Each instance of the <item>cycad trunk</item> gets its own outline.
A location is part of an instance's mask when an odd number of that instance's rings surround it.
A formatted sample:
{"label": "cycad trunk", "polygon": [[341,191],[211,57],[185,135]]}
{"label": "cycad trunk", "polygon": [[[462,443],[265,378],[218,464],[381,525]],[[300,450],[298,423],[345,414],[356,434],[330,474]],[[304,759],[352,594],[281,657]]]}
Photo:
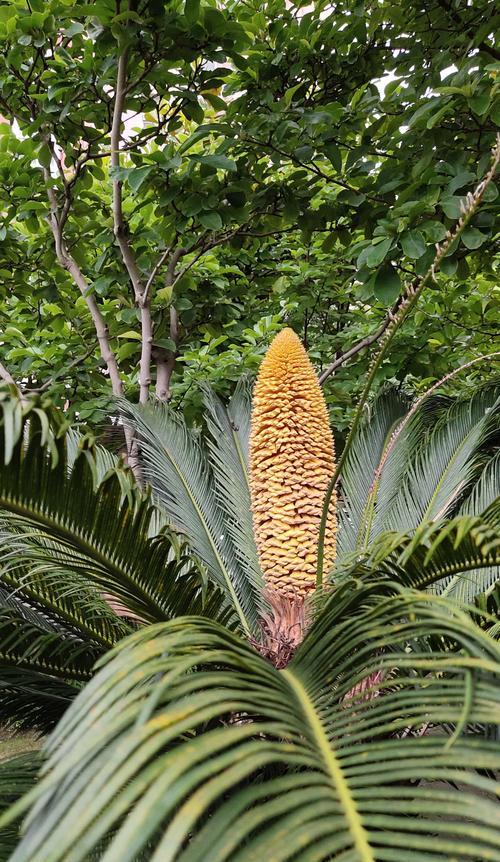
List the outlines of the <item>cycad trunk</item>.
{"label": "cycad trunk", "polygon": [[[287,328],[274,339],[263,361],[254,390],[250,447],[250,478],[254,529],[261,566],[266,580],[268,597],[272,612],[263,622],[264,638],[263,651],[276,663],[282,666],[302,638],[307,619],[306,600],[316,587],[316,568],[319,527],[326,488],[334,469],[334,445],[325,401],[314,370],[298,337],[291,329]],[[334,561],[336,524],[334,499],[331,506],[325,548],[326,572]]]}

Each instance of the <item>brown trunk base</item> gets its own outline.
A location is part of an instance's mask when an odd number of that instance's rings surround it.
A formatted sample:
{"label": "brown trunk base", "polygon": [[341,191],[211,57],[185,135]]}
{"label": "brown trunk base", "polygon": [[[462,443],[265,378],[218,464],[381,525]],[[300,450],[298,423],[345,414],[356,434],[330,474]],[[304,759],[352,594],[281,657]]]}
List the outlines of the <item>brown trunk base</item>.
{"label": "brown trunk base", "polygon": [[261,619],[261,638],[251,641],[260,654],[270,661],[276,668],[282,669],[287,666],[297,648],[302,641],[308,624],[308,620],[304,597],[298,596],[292,599],[273,591],[267,591],[265,597],[270,607],[270,612]]}

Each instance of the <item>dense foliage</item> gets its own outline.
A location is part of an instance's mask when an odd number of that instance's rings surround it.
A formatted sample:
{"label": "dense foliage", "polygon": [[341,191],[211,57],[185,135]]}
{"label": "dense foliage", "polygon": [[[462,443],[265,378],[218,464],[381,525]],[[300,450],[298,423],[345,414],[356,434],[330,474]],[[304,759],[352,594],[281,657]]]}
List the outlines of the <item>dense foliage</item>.
{"label": "dense foliage", "polygon": [[[431,261],[434,248],[460,214],[460,199],[485,174],[500,108],[497,79],[500,57],[491,37],[500,22],[492,2],[404,4],[315,3],[311,8],[283,2],[120,2],[101,0],[91,5],[60,0],[18,0],[0,4],[0,241],[0,288],[1,360],[8,374],[28,388],[43,388],[84,419],[96,419],[95,406],[110,396],[109,370],[115,390],[136,397],[143,367],[143,395],[155,380],[157,394],[197,413],[201,401],[195,382],[204,377],[227,395],[243,368],[254,371],[270,336],[287,321],[303,338],[320,369],[380,327],[386,310]],[[494,224],[498,191],[491,185],[482,208],[443,263],[439,277],[399,336],[379,378],[393,377],[420,386],[490,347],[499,313],[498,264]],[[337,429],[345,427],[356,388],[369,360],[362,351],[325,386]]]}

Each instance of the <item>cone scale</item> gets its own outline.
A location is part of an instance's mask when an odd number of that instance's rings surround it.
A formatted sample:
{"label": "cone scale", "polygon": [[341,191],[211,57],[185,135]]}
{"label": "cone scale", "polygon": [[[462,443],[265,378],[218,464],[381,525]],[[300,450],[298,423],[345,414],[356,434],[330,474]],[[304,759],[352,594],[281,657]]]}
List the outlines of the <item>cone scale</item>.
{"label": "cone scale", "polygon": [[[279,599],[302,602],[315,588],[318,538],[322,508],[328,483],[334,469],[334,445],[325,401],[314,370],[298,337],[288,327],[277,335],[263,360],[253,394],[252,421],[250,444],[250,480],[254,531],[261,565],[269,594]],[[332,565],[335,554],[335,514],[333,501],[330,514],[325,545],[325,572]]]}

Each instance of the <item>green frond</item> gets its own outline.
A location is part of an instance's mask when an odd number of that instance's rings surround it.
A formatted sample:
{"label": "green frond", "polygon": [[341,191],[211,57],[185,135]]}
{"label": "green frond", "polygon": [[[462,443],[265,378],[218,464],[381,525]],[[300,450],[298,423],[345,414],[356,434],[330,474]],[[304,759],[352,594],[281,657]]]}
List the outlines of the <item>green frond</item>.
{"label": "green frond", "polygon": [[0,553],[2,557],[0,568],[0,582],[8,592],[13,603],[32,608],[46,619],[56,628],[61,628],[79,638],[97,642],[105,649],[111,647],[116,641],[130,632],[130,626],[116,615],[98,587],[88,576],[76,553],[71,559],[69,549],[29,527],[22,529],[18,524],[17,529],[0,529]]}
{"label": "green frond", "polygon": [[469,494],[460,507],[460,513],[469,514],[479,514],[483,512],[495,501],[500,497],[500,448],[496,453],[485,465],[477,481],[472,487]]}
{"label": "green frond", "polygon": [[233,543],[231,533],[232,528],[220,503],[220,499],[223,489],[214,490],[216,479],[200,435],[188,428],[182,418],[164,405],[142,408],[123,402],[121,407],[126,420],[131,423],[139,438],[139,457],[144,480],[151,485],[155,500],[167,515],[173,527],[185,534],[190,545],[206,567],[208,577],[224,591],[239,619],[242,630],[248,633],[255,631],[259,612],[259,596],[255,586],[255,572],[253,580],[248,577],[249,565],[242,567]]}
{"label": "green frond", "polygon": [[[390,391],[382,394],[374,403],[370,417],[359,430],[343,471],[338,546],[340,560],[357,550],[365,552],[373,540],[388,530],[410,532],[427,521],[447,517],[461,511],[478,514],[500,493],[500,483],[494,445],[500,438],[500,392],[498,384],[489,384],[478,391],[472,399],[455,400],[434,396],[423,402],[407,421],[403,415],[405,407],[397,393]],[[492,460],[496,463],[489,470],[488,465]],[[399,431],[401,418],[405,422]]]}
{"label": "green frond", "polygon": [[[90,634],[88,627],[68,624],[67,620],[52,607],[42,606],[40,601],[30,600],[22,589],[7,590],[4,585],[0,589],[0,714],[2,722],[20,728],[49,730],[53,728],[77,693],[90,678],[95,664],[109,646]],[[108,616],[117,620],[117,633],[124,634],[132,630],[114,615],[110,608],[106,606]]]}
{"label": "green frond", "polygon": [[484,591],[484,581],[476,575],[479,571],[493,572],[494,581],[500,577],[500,498],[482,516],[460,515],[449,521],[429,522],[420,526],[413,532],[399,533],[395,531],[389,531],[377,537],[364,555],[352,555],[350,563],[348,557],[333,576],[342,583],[348,576],[366,578],[385,576],[406,586],[421,589],[433,586],[434,592],[450,593],[446,588],[448,584],[454,584],[454,598],[472,604],[476,596]]}
{"label": "green frond", "polygon": [[[451,599],[468,604],[477,601],[479,594],[488,595],[500,581],[500,569],[494,565],[468,571],[467,578],[460,575],[450,575],[436,585],[436,590]],[[498,452],[486,465],[479,479],[472,489],[470,494],[463,504],[460,511],[465,514],[472,514],[476,512],[482,512],[484,516],[489,522],[498,509],[497,504],[500,499],[500,452]],[[500,524],[497,520],[491,525],[500,531]]]}
{"label": "green frond", "polygon": [[[351,860],[370,862],[381,859],[442,860],[490,860],[500,858],[500,829],[493,799],[497,784],[477,771],[500,768],[499,745],[467,731],[472,725],[500,721],[500,695],[496,681],[500,649],[467,615],[436,597],[395,586],[381,601],[380,585],[358,586],[351,583],[331,597],[286,670],[280,672],[234,634],[206,619],[186,618],[152,626],[129,637],[106,657],[100,670],[65,715],[49,743],[42,781],[4,820],[13,820],[32,804],[24,834],[10,862],[50,858],[52,862],[83,862],[102,841],[109,840],[100,862],[132,862],[147,846],[149,862],[261,862],[265,860]],[[431,651],[428,640],[438,633],[447,651]],[[368,678],[370,691],[358,687]]]}
{"label": "green frond", "polygon": [[[31,751],[13,756],[4,756],[0,744],[0,815],[5,811],[34,786],[42,761],[41,755],[36,751]],[[20,821],[15,821],[0,832],[0,862],[7,862],[19,841],[19,833]]]}
{"label": "green frond", "polygon": [[[343,468],[341,479],[342,494],[339,503],[339,527],[337,551],[341,558],[364,543],[370,534],[371,510],[375,504],[374,481],[392,432],[407,411],[409,399],[395,390],[389,389],[382,392],[371,406],[369,413],[359,429]],[[398,475],[392,477],[392,486],[397,487],[405,461],[401,456],[403,445],[401,440],[398,450],[399,459],[393,458],[384,470],[384,481],[393,468],[398,467]]]}
{"label": "green frond", "polygon": [[90,678],[94,664],[105,651],[102,646],[77,636],[62,626],[50,622],[47,616],[26,604],[17,597],[0,588],[0,665],[3,669],[7,665],[22,669],[28,669],[67,679],[73,679],[77,682],[85,682]]}
{"label": "green frond", "polygon": [[426,521],[444,518],[456,509],[481,465],[482,452],[491,435],[498,434],[500,402],[500,391],[498,386],[487,386],[477,392],[472,399],[456,402],[442,417],[432,432],[423,439],[408,468],[407,476],[389,511],[384,514],[384,529],[407,530],[415,528]]}
{"label": "green frond", "polygon": [[[57,459],[36,435],[28,441],[21,436],[8,461],[0,471],[0,520],[7,528],[3,536],[4,549],[8,552],[10,569],[14,571],[16,562],[23,566],[29,562],[33,577],[28,577],[29,589],[40,577],[50,577],[50,567],[88,579],[96,590],[123,605],[131,617],[146,621],[156,621],[203,606],[204,587],[200,577],[174,538],[165,531],[149,539],[149,532],[155,509],[150,500],[135,488],[125,495],[118,471],[112,470],[98,485],[92,452],[83,450],[70,468],[67,459],[65,437],[56,440]],[[0,463],[5,460],[5,430],[3,426],[0,432]]]}
{"label": "green frond", "polygon": [[67,423],[62,414],[50,405],[44,407],[37,398],[23,399],[14,387],[0,388],[0,423],[2,427],[2,458],[0,463],[8,464],[16,448],[22,439],[37,437],[41,445],[49,450],[55,464],[57,458],[57,438],[62,435],[67,427]]}
{"label": "green frond", "polygon": [[238,563],[252,587],[255,595],[255,602],[261,612],[264,608],[263,600],[264,578],[259,563],[252,522],[250,493],[248,477],[248,448],[251,411],[251,390],[246,381],[240,381],[227,407],[222,402],[210,387],[204,386],[205,418],[210,435],[207,442],[210,462],[214,479],[216,497],[233,544]]}
{"label": "green frond", "polygon": [[137,485],[132,471],[124,465],[121,459],[113,452],[101,445],[93,442],[90,448],[88,438],[73,428],[69,428],[66,433],[67,462],[71,470],[77,459],[83,453],[91,451],[90,465],[93,471],[96,487],[112,473],[116,473],[122,487],[123,494],[132,499],[132,490]]}

